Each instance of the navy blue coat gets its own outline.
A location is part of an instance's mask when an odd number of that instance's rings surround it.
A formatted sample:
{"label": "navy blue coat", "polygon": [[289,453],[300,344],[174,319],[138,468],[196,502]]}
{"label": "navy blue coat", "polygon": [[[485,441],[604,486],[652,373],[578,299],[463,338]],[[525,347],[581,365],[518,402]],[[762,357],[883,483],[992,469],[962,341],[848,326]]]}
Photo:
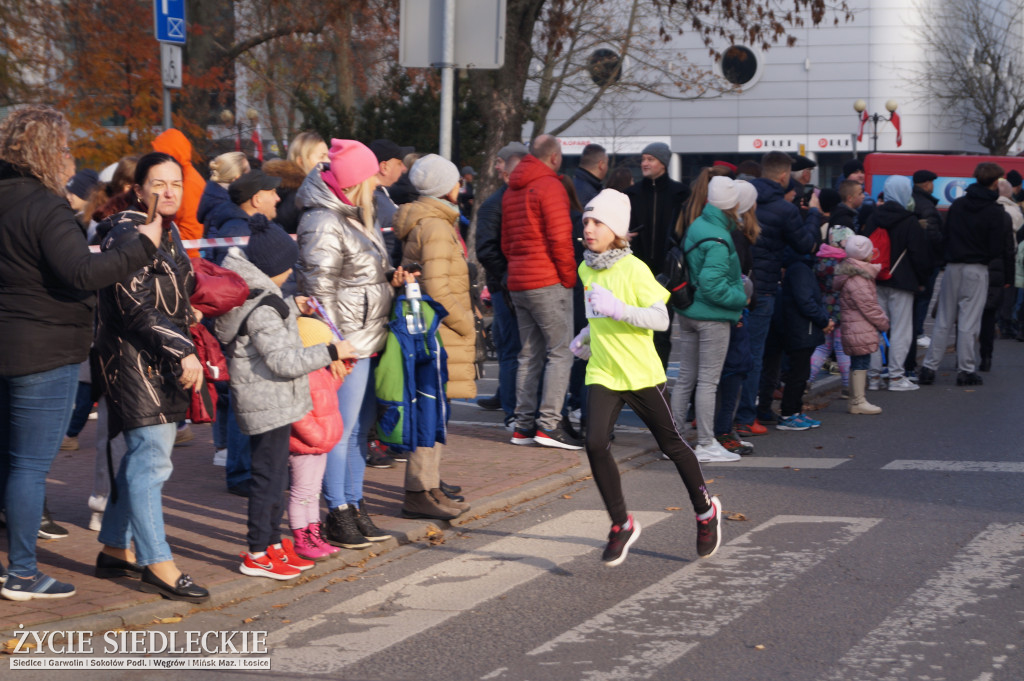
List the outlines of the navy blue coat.
{"label": "navy blue coat", "polygon": [[804,259],[794,259],[787,264],[777,308],[781,305],[782,315],[783,346],[787,352],[817,347],[824,342],[823,330],[829,322],[829,316],[815,275],[812,269]]}
{"label": "navy blue coat", "polygon": [[[248,224],[249,217],[240,207],[231,201],[227,191],[217,183],[209,181],[202,195],[197,212],[197,218],[204,226],[204,238],[211,238],[251,236]],[[204,250],[207,258],[220,265],[227,253],[229,247],[219,247]]]}
{"label": "navy blue coat", "polygon": [[503,290],[508,268],[508,262],[501,248],[502,202],[507,185],[503,185],[482,203],[477,211],[476,255],[478,260],[485,270],[487,288],[493,295]]}
{"label": "navy blue coat", "polygon": [[756,215],[762,231],[753,246],[754,269],[753,277],[756,293],[771,296],[775,294],[784,260],[784,252],[787,245],[798,255],[812,254],[816,246],[815,232],[820,228],[820,212],[814,208],[810,210],[806,219],[802,218],[799,209],[793,204],[785,200],[783,188],[776,182],[763,178],[755,178],[752,182],[758,193]]}

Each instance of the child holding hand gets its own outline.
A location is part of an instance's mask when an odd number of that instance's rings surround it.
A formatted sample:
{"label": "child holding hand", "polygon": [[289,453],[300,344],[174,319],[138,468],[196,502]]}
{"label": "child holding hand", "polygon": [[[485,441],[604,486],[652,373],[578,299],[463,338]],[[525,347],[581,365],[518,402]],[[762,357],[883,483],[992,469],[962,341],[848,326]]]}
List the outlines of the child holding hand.
{"label": "child holding hand", "polygon": [[232,401],[240,431],[249,436],[252,455],[252,484],[248,507],[248,550],[239,569],[243,574],[285,580],[297,577],[301,571],[313,567],[313,562],[296,555],[292,541],[281,537],[279,526],[284,512],[283,493],[288,481],[289,439],[293,424],[312,410],[308,374],[327,365],[339,379],[348,372],[342,360],[354,357],[353,347],[346,340],[303,347],[296,321],[300,311],[308,312],[303,298],[283,299],[280,287],[289,276],[298,257],[298,247],[284,230],[258,213],[249,219],[251,235],[246,251],[233,246],[221,264],[243,277],[251,291],[248,301],[216,319],[217,339],[227,347]]}
{"label": "child holding hand", "polygon": [[672,416],[664,371],[653,343],[653,332],[669,329],[668,291],[658,284],[649,268],[632,254],[626,239],[630,220],[630,202],[624,194],[607,188],[589,202],[584,211],[584,240],[587,250],[578,271],[585,288],[588,324],[569,346],[578,357],[589,360],[585,382],[588,386],[586,449],[594,478],[613,524],[602,560],[611,567],[622,563],[641,530],[639,523],[627,512],[620,476],[610,449],[611,432],[622,408],[627,403],[649,428],[661,449],[676,466],[697,515],[697,554],[709,558],[720,546],[720,501],[709,496],[700,466],[692,449],[682,440]]}

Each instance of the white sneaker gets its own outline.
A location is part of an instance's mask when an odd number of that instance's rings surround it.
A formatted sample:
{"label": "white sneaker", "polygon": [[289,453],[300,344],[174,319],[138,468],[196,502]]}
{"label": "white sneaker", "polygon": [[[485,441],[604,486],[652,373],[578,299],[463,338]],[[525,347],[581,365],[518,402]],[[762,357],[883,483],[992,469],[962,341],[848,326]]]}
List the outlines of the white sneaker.
{"label": "white sneaker", "polygon": [[699,461],[703,463],[710,462],[731,462],[741,460],[741,455],[729,451],[716,441],[712,441],[710,444],[697,446],[694,451]]}
{"label": "white sneaker", "polygon": [[919,389],[919,385],[914,383],[904,376],[896,380],[890,380],[888,386],[888,391],[911,391]]}
{"label": "white sneaker", "polygon": [[212,461],[213,465],[222,467],[226,466],[227,452],[227,448],[223,448],[215,451]]}
{"label": "white sneaker", "polygon": [[99,532],[102,527],[102,522],[105,509],[107,502],[107,497],[98,495],[90,495],[88,502],[88,508],[92,511],[89,523],[89,530]]}
{"label": "white sneaker", "polygon": [[868,383],[867,389],[873,391],[877,391],[882,389],[882,382],[880,378],[869,378]]}
{"label": "white sneaker", "polygon": [[917,346],[922,348],[926,348],[930,347],[931,341],[930,336],[919,336],[916,341]]}

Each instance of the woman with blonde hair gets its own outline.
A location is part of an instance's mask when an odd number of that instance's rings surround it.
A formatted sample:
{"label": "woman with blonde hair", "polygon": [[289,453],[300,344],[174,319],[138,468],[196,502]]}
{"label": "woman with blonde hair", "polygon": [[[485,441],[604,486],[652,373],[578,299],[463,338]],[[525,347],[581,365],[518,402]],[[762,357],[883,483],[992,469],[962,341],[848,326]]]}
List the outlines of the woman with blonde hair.
{"label": "woman with blonde hair", "polygon": [[75,594],[75,587],[40,573],[36,561],[36,541],[43,511],[46,476],[62,442],[70,417],[78,382],[79,365],[87,358],[92,337],[96,290],[114,284],[152,260],[163,232],[159,220],[140,226],[115,247],[100,254],[90,254],[84,234],[64,196],[66,183],[74,171],[74,161],[69,147],[70,125],[61,113],[49,107],[30,106],[11,112],[0,125],[0,233],[4,233],[5,247],[0,250],[0,335],[5,341],[0,357],[0,505],[6,508],[8,560],[6,580],[0,593],[4,598],[21,601],[39,598],[63,598]]}
{"label": "woman with blonde hair", "polygon": [[300,133],[292,140],[288,150],[288,160],[298,165],[302,172],[307,175],[319,164],[329,160],[329,151],[326,143],[318,133],[308,131]]}
{"label": "woman with blonde hair", "polygon": [[[204,226],[203,237],[208,238],[248,235],[248,215],[231,200],[228,190],[229,185],[244,174],[250,171],[250,165],[245,155],[241,152],[227,152],[216,157],[209,164],[211,174],[201,197],[196,217]],[[219,265],[227,253],[227,247],[211,249],[203,249],[203,256]]]}
{"label": "woman with blonde hair", "polygon": [[296,196],[296,205],[302,212],[297,233],[300,255],[295,269],[298,286],[303,294],[317,299],[336,328],[354,347],[358,359],[338,393],[338,402],[345,428],[340,442],[328,453],[323,489],[330,513],[322,526],[325,540],[335,545],[356,550],[391,537],[377,528],[368,515],[363,500],[363,483],[368,445],[367,434],[375,419],[377,409],[373,378],[375,356],[384,348],[395,287],[406,284],[406,274],[400,266],[393,273],[381,231],[375,228],[373,193],[378,183],[379,163],[371,150],[358,141],[333,139],[327,164],[321,164],[310,170]]}

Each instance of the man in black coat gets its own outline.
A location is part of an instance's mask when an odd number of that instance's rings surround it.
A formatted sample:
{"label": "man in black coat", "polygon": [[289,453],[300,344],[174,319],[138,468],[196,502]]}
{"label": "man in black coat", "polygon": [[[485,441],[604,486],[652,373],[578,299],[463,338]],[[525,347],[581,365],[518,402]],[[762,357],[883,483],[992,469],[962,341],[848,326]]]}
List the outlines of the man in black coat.
{"label": "man in black coat", "polygon": [[956,327],[958,385],[982,385],[982,379],[975,371],[975,352],[979,337],[980,326],[988,291],[990,261],[1003,257],[1005,271],[1013,271],[1013,255],[1006,251],[1004,239],[1010,218],[998,201],[997,182],[1005,172],[997,163],[983,162],[976,167],[974,174],[977,183],[968,186],[965,195],[955,200],[948,213],[945,228],[945,259],[947,263],[938,302],[936,319],[929,351],[919,373],[919,382],[925,386],[934,382],[936,369],[945,353],[950,332]]}
{"label": "man in black coat", "polygon": [[840,203],[831,211],[829,223],[833,226],[842,226],[850,228],[855,233],[859,233],[859,211],[863,203],[865,196],[862,183],[852,180],[845,180],[839,183],[838,188]]}
{"label": "man in black coat", "polygon": [[[914,212],[922,227],[929,246],[931,265],[929,276],[922,289],[915,294],[914,307],[914,322],[913,333],[916,340],[924,335],[924,324],[934,290],[934,286],[943,263],[943,216],[937,208],[938,200],[932,193],[934,189],[934,180],[938,178],[935,173],[923,168],[913,174],[913,188]],[[909,349],[904,366],[907,377],[911,380],[916,380],[917,358],[916,341]]]}
{"label": "man in black coat", "polygon": [[[665,256],[669,249],[670,241],[684,203],[690,192],[685,185],[670,178],[667,171],[673,154],[666,143],[656,142],[646,146],[642,152],[641,161],[642,180],[627,188],[624,193],[629,197],[631,206],[630,231],[632,238],[630,246],[634,255],[644,262],[655,275],[661,273]],[[670,326],[667,331],[654,333],[654,343],[663,364],[667,367],[671,346],[671,322],[672,312],[670,307]]]}
{"label": "man in black coat", "polygon": [[580,157],[579,166],[573,177],[573,181],[580,204],[585,207],[603,188],[603,183],[608,171],[608,154],[603,146],[591,143],[585,146]]}
{"label": "man in black coat", "polygon": [[499,150],[496,166],[504,182],[501,187],[485,200],[477,209],[476,255],[485,272],[486,284],[492,300],[493,316],[491,331],[499,361],[499,382],[494,396],[481,398],[476,401],[484,409],[505,411],[506,424],[514,417],[516,402],[516,375],[518,367],[517,357],[521,348],[517,322],[512,308],[506,299],[505,280],[508,264],[501,247],[502,200],[506,190],[508,177],[528,151],[525,145],[513,142]]}
{"label": "man in black coat", "polygon": [[757,416],[755,405],[760,386],[763,354],[774,310],[775,295],[780,281],[784,255],[787,246],[799,257],[813,252],[816,247],[821,219],[818,196],[811,195],[807,219],[802,218],[800,210],[784,196],[790,183],[792,158],[783,152],[770,152],[762,159],[762,177],[754,179],[751,183],[758,192],[756,215],[762,231],[753,246],[754,267],[753,277],[758,302],[751,311],[747,324],[754,365],[744,382],[736,417],[739,436],[765,433],[764,427],[754,423]]}

